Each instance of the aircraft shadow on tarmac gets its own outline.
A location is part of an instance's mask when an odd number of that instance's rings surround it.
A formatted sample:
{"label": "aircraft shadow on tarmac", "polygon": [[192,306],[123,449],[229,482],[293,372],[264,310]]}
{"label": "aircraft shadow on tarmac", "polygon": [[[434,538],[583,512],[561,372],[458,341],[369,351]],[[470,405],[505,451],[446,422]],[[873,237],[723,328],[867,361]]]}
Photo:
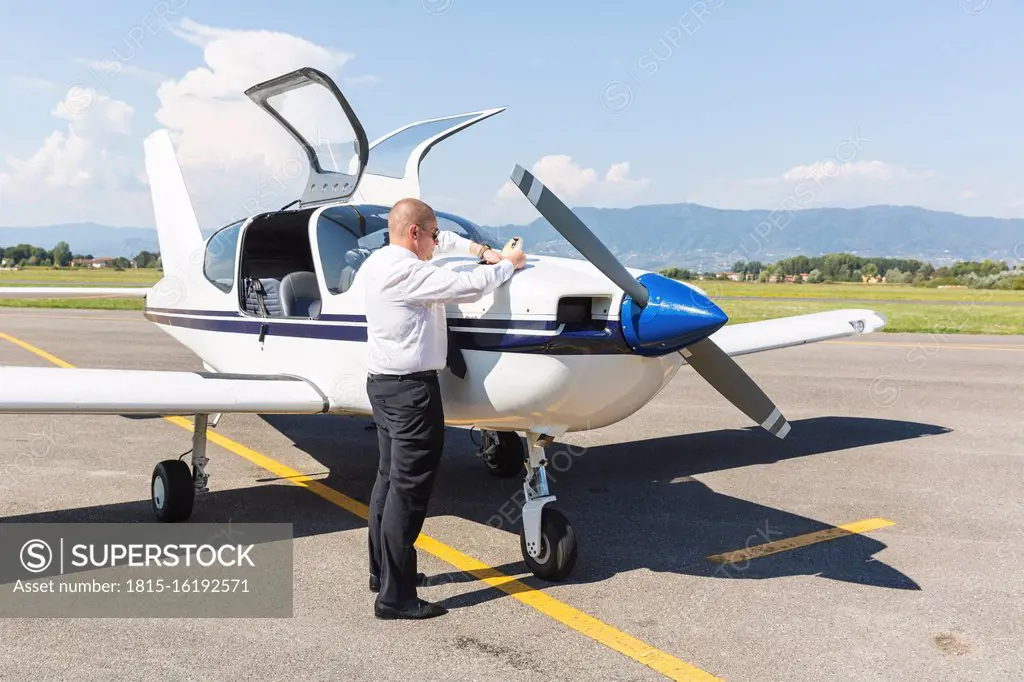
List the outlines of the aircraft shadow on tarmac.
{"label": "aircraft shadow on tarmac", "polygon": [[[549,480],[558,499],[554,504],[570,518],[580,542],[580,557],[569,583],[599,582],[621,572],[642,569],[720,579],[760,579],[808,575],[892,589],[920,590],[911,578],[873,557],[887,545],[866,535],[853,535],[773,555],[731,564],[712,563],[707,556],[832,528],[831,524],[720,493],[691,477],[701,474],[943,434],[951,429],[922,423],[864,418],[822,417],[792,422],[792,433],[783,441],[768,437],[759,427],[688,434],[583,448],[554,443],[548,451],[551,462]],[[463,429],[447,429],[445,454],[430,507],[431,516],[454,516],[505,530],[505,541],[518,544],[521,478],[497,479],[488,475],[473,453],[476,447]],[[376,435],[364,417],[267,415],[262,418],[330,471],[303,471],[357,500],[367,502],[376,472]],[[366,527],[363,521],[313,494],[268,475],[257,482],[274,484],[228,490],[216,490],[197,499],[191,522],[284,522],[294,524],[295,538]],[[4,522],[149,522],[154,518],[147,500],[31,514],[0,519]],[[505,595],[488,587],[447,600],[445,606],[456,609]],[[548,584],[531,576],[524,562],[520,561],[495,568],[539,589]],[[460,571],[431,577],[431,584],[475,580]],[[758,472],[760,486],[770,490],[778,485],[769,466]],[[217,459],[228,454],[213,447],[210,471],[215,476]]]}

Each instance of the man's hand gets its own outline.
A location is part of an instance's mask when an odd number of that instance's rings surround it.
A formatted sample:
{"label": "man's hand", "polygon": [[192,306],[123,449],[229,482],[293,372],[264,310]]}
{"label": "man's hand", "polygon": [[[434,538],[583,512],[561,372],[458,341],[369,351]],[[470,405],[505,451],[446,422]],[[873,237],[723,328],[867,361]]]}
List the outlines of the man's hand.
{"label": "man's hand", "polygon": [[491,248],[486,248],[481,256],[486,263],[491,264],[495,264],[499,262],[504,258],[501,253]]}
{"label": "man's hand", "polygon": [[504,258],[510,261],[514,264],[516,270],[522,269],[526,263],[526,255],[524,251],[517,249],[512,251],[506,256]]}

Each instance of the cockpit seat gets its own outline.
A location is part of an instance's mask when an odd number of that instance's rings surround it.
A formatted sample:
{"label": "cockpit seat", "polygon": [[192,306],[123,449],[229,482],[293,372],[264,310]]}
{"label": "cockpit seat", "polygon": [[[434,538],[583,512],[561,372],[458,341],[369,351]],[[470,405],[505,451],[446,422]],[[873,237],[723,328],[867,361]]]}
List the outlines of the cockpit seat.
{"label": "cockpit seat", "polygon": [[355,248],[347,251],[345,255],[346,265],[343,267],[339,283],[339,288],[342,293],[348,291],[351,287],[359,268],[372,252],[368,249],[360,248]]}
{"label": "cockpit seat", "polygon": [[[283,316],[280,294],[280,283],[278,279],[268,277],[257,280],[263,291],[262,298],[268,317],[279,317]],[[256,280],[247,280],[246,299],[245,308],[247,312],[253,315],[261,315],[259,287],[255,286]]]}
{"label": "cockpit seat", "polygon": [[314,318],[320,314],[322,305],[319,287],[316,275],[312,272],[301,271],[289,273],[281,282],[279,292],[284,317],[303,317]]}

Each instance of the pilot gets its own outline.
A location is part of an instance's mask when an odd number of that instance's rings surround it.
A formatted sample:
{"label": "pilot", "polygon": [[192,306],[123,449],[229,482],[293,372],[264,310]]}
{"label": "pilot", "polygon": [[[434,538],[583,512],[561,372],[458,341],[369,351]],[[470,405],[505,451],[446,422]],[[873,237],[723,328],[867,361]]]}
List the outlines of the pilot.
{"label": "pilot", "polygon": [[[396,202],[388,217],[389,244],[370,255],[358,272],[364,288],[368,335],[367,390],[377,428],[380,454],[378,470],[369,505],[370,591],[379,592],[373,608],[377,619],[426,619],[447,613],[442,606],[419,599],[416,586],[424,584],[425,576],[417,572],[417,557],[414,543],[422,529],[444,443],[444,417],[438,373],[448,365],[445,302],[472,300],[495,290],[525,264],[525,255],[517,250],[506,256],[451,232],[439,232],[437,217],[428,204],[409,197]],[[436,250],[442,248],[449,252],[460,250],[485,260],[487,264],[457,272],[430,262]]]}

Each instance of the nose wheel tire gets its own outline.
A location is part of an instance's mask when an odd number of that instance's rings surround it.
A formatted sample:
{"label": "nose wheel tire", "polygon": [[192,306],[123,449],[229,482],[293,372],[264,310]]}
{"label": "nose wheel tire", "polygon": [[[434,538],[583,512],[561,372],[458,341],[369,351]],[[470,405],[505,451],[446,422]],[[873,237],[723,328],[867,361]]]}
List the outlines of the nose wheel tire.
{"label": "nose wheel tire", "polygon": [[185,462],[180,460],[167,460],[158,464],[154,469],[151,481],[151,500],[153,511],[160,522],[180,522],[188,519],[192,511],[195,497],[195,486],[191,470]]}
{"label": "nose wheel tire", "polygon": [[505,478],[524,474],[525,448],[521,436],[515,432],[491,432],[488,436],[479,455],[489,472],[496,477]]}
{"label": "nose wheel tire", "polygon": [[525,532],[521,531],[521,549],[524,560],[533,574],[542,579],[555,582],[562,580],[570,573],[577,560],[577,543],[575,534],[571,525],[563,514],[556,509],[546,506],[542,510],[541,531],[541,548],[538,557],[531,557],[527,550]]}

